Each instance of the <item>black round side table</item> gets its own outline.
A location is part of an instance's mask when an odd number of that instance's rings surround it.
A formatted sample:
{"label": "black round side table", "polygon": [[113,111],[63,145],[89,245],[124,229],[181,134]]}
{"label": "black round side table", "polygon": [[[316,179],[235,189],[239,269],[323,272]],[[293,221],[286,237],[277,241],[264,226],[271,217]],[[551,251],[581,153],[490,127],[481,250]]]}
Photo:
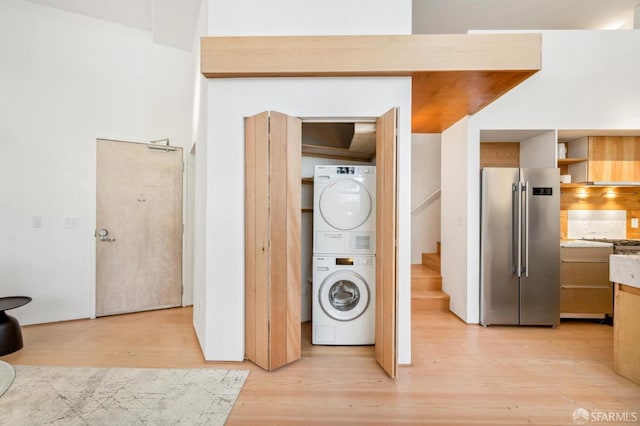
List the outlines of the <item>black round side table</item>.
{"label": "black round side table", "polygon": [[12,297],[4,297],[0,298],[0,356],[6,355],[17,351],[23,347],[23,340],[20,325],[17,319],[6,314],[5,311],[23,306],[31,301],[31,297],[21,296],[16,296]]}

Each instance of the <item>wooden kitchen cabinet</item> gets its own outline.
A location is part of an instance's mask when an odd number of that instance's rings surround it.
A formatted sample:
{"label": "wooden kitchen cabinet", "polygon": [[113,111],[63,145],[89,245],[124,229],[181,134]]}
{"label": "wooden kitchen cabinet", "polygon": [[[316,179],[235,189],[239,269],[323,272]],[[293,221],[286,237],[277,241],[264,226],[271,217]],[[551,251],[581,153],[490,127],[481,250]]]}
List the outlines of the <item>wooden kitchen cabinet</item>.
{"label": "wooden kitchen cabinet", "polygon": [[560,312],[563,317],[583,317],[602,316],[613,313],[613,289],[612,284],[609,280],[609,256],[612,252],[612,247],[561,247],[560,289]]}
{"label": "wooden kitchen cabinet", "polygon": [[480,168],[491,167],[520,167],[520,142],[482,142],[480,145]]}
{"label": "wooden kitchen cabinet", "polygon": [[613,367],[617,373],[640,385],[640,335],[640,276],[636,271],[640,270],[640,258],[633,256],[625,256],[617,255],[611,257],[611,277],[615,283],[615,313],[613,327]]}
{"label": "wooden kitchen cabinet", "polygon": [[640,288],[633,286],[616,283],[615,294],[616,310],[614,320],[613,366],[615,371],[619,374],[640,385],[640,347],[638,343],[640,340]]}
{"label": "wooden kitchen cabinet", "polygon": [[575,140],[567,143],[569,159],[557,162],[560,168],[566,167],[566,172],[572,175],[572,182],[640,182],[640,136],[591,136]]}

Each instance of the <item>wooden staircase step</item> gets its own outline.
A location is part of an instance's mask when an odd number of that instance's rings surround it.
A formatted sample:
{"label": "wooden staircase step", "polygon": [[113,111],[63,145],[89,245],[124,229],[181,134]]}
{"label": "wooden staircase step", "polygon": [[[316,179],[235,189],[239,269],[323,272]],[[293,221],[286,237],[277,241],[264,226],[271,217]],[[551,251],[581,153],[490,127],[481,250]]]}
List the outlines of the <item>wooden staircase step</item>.
{"label": "wooden staircase step", "polygon": [[440,271],[440,243],[437,244],[438,253],[422,254],[422,264],[415,264],[411,265],[411,274],[412,310],[420,311],[449,312],[450,296],[442,291],[442,277]]}
{"label": "wooden staircase step", "polygon": [[420,290],[416,291],[412,291],[412,309],[419,311],[433,311],[448,312],[449,308],[450,298],[448,294],[438,290]]}
{"label": "wooden staircase step", "polygon": [[421,264],[411,264],[411,274],[412,278],[428,278],[439,277],[440,273],[432,268],[426,266]]}
{"label": "wooden staircase step", "polygon": [[422,253],[421,257],[421,261],[423,265],[439,273],[440,273],[441,269],[441,258],[439,253]]}
{"label": "wooden staircase step", "polygon": [[411,265],[411,275],[412,291],[429,290],[442,290],[442,278],[439,273],[422,265]]}

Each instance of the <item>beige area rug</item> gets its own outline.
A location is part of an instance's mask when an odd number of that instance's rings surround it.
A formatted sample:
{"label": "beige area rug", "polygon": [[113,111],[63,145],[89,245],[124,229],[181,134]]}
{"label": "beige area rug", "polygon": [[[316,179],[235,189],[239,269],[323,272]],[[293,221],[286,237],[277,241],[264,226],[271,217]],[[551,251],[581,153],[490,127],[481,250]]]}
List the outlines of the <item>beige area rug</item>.
{"label": "beige area rug", "polygon": [[5,362],[0,360],[0,396],[2,396],[9,388],[12,384],[14,380],[15,376],[15,371],[13,367],[9,364]]}
{"label": "beige area rug", "polygon": [[248,375],[249,370],[195,369],[145,369],[121,368],[47,367],[15,366],[16,376],[13,385],[0,399],[0,423],[10,425],[209,425],[223,425]]}

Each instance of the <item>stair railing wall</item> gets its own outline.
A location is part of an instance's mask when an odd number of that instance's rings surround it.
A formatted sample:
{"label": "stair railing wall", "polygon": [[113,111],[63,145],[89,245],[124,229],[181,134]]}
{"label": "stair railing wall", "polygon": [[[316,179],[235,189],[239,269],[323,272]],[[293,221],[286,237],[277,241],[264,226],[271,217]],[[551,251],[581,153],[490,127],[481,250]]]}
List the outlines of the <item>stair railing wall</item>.
{"label": "stair railing wall", "polygon": [[414,215],[421,210],[432,203],[438,198],[440,197],[441,193],[441,188],[439,188],[427,197],[414,208],[412,209],[411,213],[412,217]]}

